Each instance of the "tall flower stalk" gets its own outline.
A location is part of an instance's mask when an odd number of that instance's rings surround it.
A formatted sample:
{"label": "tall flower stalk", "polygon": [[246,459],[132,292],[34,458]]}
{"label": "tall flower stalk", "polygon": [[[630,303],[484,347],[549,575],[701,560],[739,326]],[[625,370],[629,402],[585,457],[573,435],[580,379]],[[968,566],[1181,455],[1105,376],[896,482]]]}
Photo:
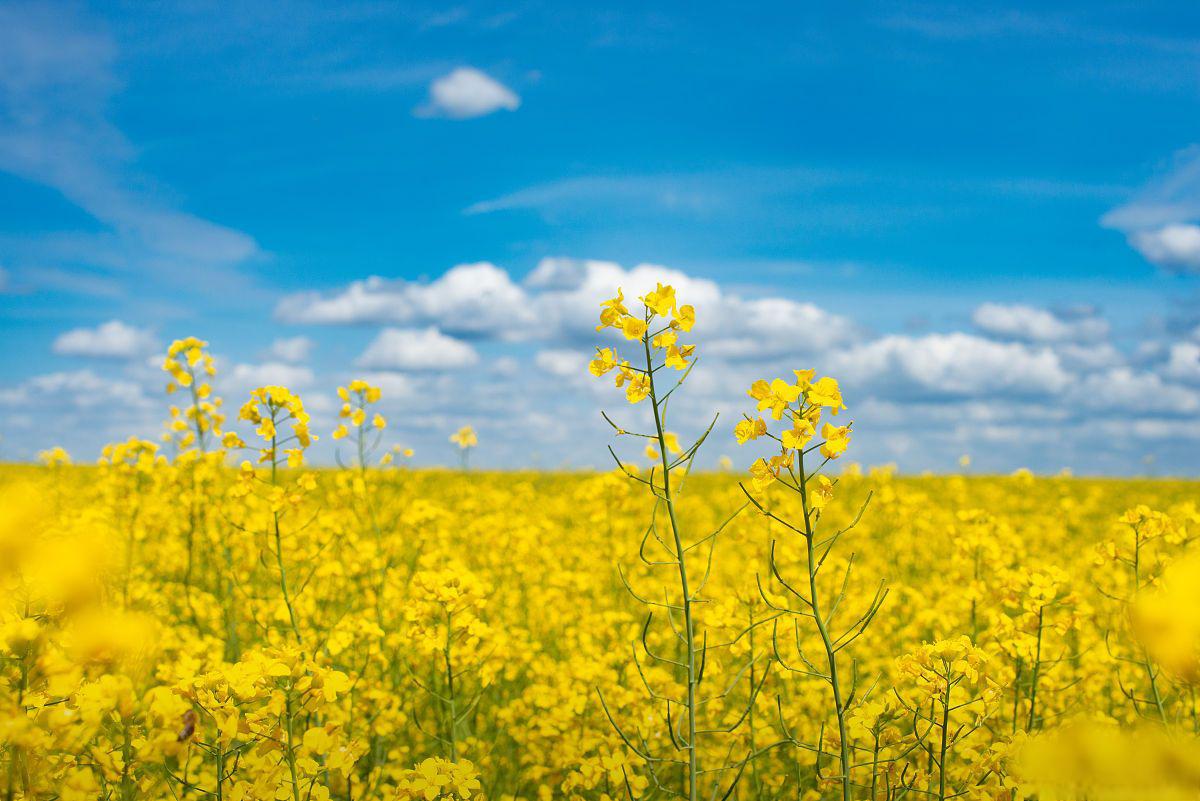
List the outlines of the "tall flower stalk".
{"label": "tall flower stalk", "polygon": [[[669,401],[686,379],[694,363],[694,345],[680,344],[679,335],[690,331],[696,319],[692,306],[677,304],[674,288],[658,284],[655,290],[641,297],[642,313],[635,315],[626,307],[623,291],[603,303],[598,330],[610,328],[618,330],[627,342],[636,343],[639,365],[619,357],[612,347],[598,348],[589,368],[597,378],[615,372],[615,387],[624,389],[628,402],[635,405],[648,400],[653,429],[643,433],[631,431],[603,414],[618,436],[630,436],[648,440],[647,453],[657,462],[645,478],[610,450],[623,474],[645,486],[655,499],[651,521],[639,547],[639,556],[646,567],[671,569],[676,583],[676,597],[655,602],[633,588],[623,570],[620,579],[634,598],[649,608],[639,641],[645,659],[683,674],[683,699],[651,687],[635,644],[633,662],[651,700],[664,705],[662,717],[668,739],[679,756],[663,756],[655,752],[646,733],[628,730],[617,722],[602,692],[600,698],[610,722],[626,745],[643,760],[656,789],[693,800],[719,793],[722,773],[736,768],[735,784],[749,758],[715,767],[702,765],[701,739],[719,733],[730,733],[747,718],[744,712],[729,726],[703,726],[699,714],[711,702],[728,694],[729,689],[707,698],[700,694],[709,644],[702,634],[697,608],[711,570],[713,550],[720,533],[737,512],[707,536],[692,540],[681,527],[678,505],[682,485],[700,448],[716,421],[688,448],[681,448],[667,425]],[[664,611],[682,651],[676,659],[653,651],[649,636],[656,609]],[[665,771],[674,766],[683,770],[679,788],[671,786]],[[669,388],[664,389],[661,378],[668,369],[682,373]],[[652,558],[646,553],[652,537],[662,554]],[[664,510],[668,531],[661,533],[658,522]],[[707,568],[700,574],[694,572],[693,559]]]}
{"label": "tall flower stalk", "polygon": [[[785,597],[801,602],[799,609],[777,603],[765,590],[762,599],[781,615],[811,619],[824,651],[824,668],[815,665],[803,654],[798,626],[794,626],[795,649],[804,667],[790,665],[780,654],[778,616],[773,621],[773,645],[779,663],[790,672],[820,679],[828,683],[838,730],[838,781],[843,801],[850,801],[853,795],[851,742],[847,724],[854,695],[853,679],[847,683],[839,654],[863,634],[885,600],[887,591],[882,582],[863,612],[848,625],[837,621],[838,610],[847,593],[853,561],[848,562],[837,593],[827,598],[819,581],[821,572],[839,539],[859,522],[870,495],[850,525],[827,536],[820,536],[818,527],[824,507],[833,499],[837,482],[820,473],[830,462],[842,456],[849,444],[852,427],[824,423],[819,442],[813,443],[824,411],[836,416],[845,407],[837,380],[827,377],[814,381],[814,370],[796,370],[794,383],[780,379],[755,381],[747,394],[757,402],[756,413],[766,412],[774,421],[785,421],[791,426],[775,434],[761,415],[747,415],[733,429],[739,444],[762,438],[778,443],[778,451],[768,459],[757,459],[750,468],[753,491],[741,485],[749,501],[762,513],[801,539],[804,555],[805,584],[800,589],[783,575],[776,557],[776,541],[771,542],[769,562],[770,575]],[[775,485],[783,486],[800,505],[800,520],[791,519],[771,506],[766,492]],[[822,460],[810,472],[805,459],[816,451]],[[824,754],[823,742],[815,747],[819,775]]]}

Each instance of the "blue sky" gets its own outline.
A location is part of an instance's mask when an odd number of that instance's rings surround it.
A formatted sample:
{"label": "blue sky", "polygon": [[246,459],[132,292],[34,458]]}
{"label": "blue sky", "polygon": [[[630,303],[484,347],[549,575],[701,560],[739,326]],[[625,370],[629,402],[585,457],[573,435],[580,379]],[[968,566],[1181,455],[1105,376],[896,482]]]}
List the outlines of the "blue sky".
{"label": "blue sky", "polygon": [[[57,443],[90,460],[105,440],[157,433],[166,406],[152,359],[171,338],[195,334],[211,341],[231,404],[255,382],[289,379],[325,419],[334,386],[366,370],[381,380],[396,439],[416,446],[422,464],[452,460],[445,434],[465,421],[481,429],[481,464],[597,464],[606,438],[594,411],[619,399],[575,376],[592,342],[577,320],[600,284],[669,274],[713,304],[700,349],[711,343],[683,429],[714,408],[736,420],[741,382],[807,365],[844,376],[863,460],[946,471],[967,451],[980,469],[1194,472],[1200,430],[1200,8],[1178,3],[976,4],[759,4],[731,13],[727,4],[509,4],[257,3],[241,10],[195,2],[180,4],[0,4],[0,457],[25,459]],[[723,440],[711,452],[747,458]]]}

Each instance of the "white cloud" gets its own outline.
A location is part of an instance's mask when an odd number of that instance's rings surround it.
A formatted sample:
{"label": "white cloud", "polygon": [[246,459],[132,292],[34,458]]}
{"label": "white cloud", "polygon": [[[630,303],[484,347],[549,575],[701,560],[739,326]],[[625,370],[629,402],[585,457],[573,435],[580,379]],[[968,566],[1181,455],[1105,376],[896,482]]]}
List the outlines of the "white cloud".
{"label": "white cloud", "polygon": [[561,378],[569,378],[586,375],[588,358],[580,352],[560,349],[540,350],[535,357],[536,366],[554,376]]}
{"label": "white cloud", "polygon": [[1128,367],[1118,367],[1104,372],[1091,374],[1074,383],[1066,401],[1070,408],[1120,412],[1130,417],[1152,412],[1182,414],[1193,414],[1200,409],[1200,394],[1191,389],[1162,381],[1161,377],[1153,373],[1139,373]]}
{"label": "white cloud", "polygon": [[125,409],[146,410],[154,405],[139,383],[121,378],[106,378],[89,369],[56,372],[32,377],[11,388],[0,390],[0,404],[11,406],[32,406],[44,411],[60,407],[64,405],[78,409],[88,409],[118,407]]}
{"label": "white cloud", "polygon": [[932,334],[917,338],[898,335],[889,335],[847,351],[832,353],[827,371],[851,384],[872,390],[932,397],[975,396],[990,394],[1021,397],[1055,395],[1069,384],[1070,378],[1056,354],[1048,348],[1036,348],[1018,343],[1002,343],[960,332],[948,334]]}
{"label": "white cloud", "polygon": [[341,291],[325,295],[311,291],[282,298],[275,311],[276,317],[287,322],[317,324],[393,323],[412,326],[437,324],[441,330],[460,336],[471,337],[488,336],[503,339],[519,339],[534,320],[525,291],[513,282],[507,272],[488,262],[457,265],[433,282],[422,283],[373,277],[353,282]]}
{"label": "white cloud", "polygon": [[[218,393],[234,405],[235,409],[245,401],[252,390],[262,386],[279,385],[297,391],[308,389],[314,386],[316,379],[312,369],[276,361],[267,361],[257,364],[237,363],[228,372],[218,365],[218,374],[215,382]],[[304,397],[307,406],[310,399]]]}
{"label": "white cloud", "polygon": [[417,116],[438,116],[456,119],[464,119],[482,116],[501,110],[515,111],[520,105],[520,98],[512,90],[481,71],[470,67],[458,67],[448,74],[438,78],[430,84],[428,102],[416,110]]}
{"label": "white cloud", "polygon": [[704,354],[730,359],[765,358],[788,353],[807,353],[852,342],[861,337],[857,326],[847,319],[830,313],[812,304],[783,298],[749,299],[724,292],[716,282],[659,265],[641,264],[627,270],[615,263],[604,261],[551,258],[543,259],[524,281],[528,288],[540,291],[532,297],[537,319],[544,323],[540,330],[547,335],[563,334],[586,340],[593,337],[600,302],[620,287],[629,301],[654,289],[658,282],[675,286],[677,298],[699,310],[692,339],[700,343]]}
{"label": "white cloud", "polygon": [[1054,345],[1054,349],[1066,368],[1070,370],[1094,370],[1122,365],[1126,357],[1109,342],[1085,344],[1067,343]]}
{"label": "white cloud", "polygon": [[1200,273],[1200,226],[1188,223],[1176,223],[1153,229],[1133,232],[1129,237],[1130,244],[1136,249],[1149,261],[1172,272],[1191,273]]}
{"label": "white cloud", "polygon": [[1109,325],[1107,321],[1087,311],[1073,315],[1057,314],[1048,310],[1020,304],[985,303],[976,308],[972,316],[973,324],[986,334],[996,337],[1034,342],[1092,342],[1106,338],[1109,332]]}
{"label": "white cloud", "polygon": [[478,354],[469,344],[445,335],[434,326],[423,329],[384,328],[356,361],[359,366],[380,369],[442,371],[460,369],[475,365],[479,360]]}
{"label": "white cloud", "polygon": [[327,294],[308,292],[285,297],[276,308],[276,317],[287,322],[329,324],[395,323],[409,327],[434,325],[450,336],[508,341],[568,338],[579,341],[594,339],[599,304],[620,287],[631,302],[663,282],[675,286],[679,299],[701,310],[693,336],[711,355],[733,359],[810,352],[857,341],[862,334],[853,322],[808,303],[781,298],[749,299],[724,292],[715,282],[659,265],[641,264],[629,269],[609,261],[545,258],[520,285],[506,271],[488,262],[458,265],[432,282],[424,283],[375,277],[353,282],[342,290]]}
{"label": "white cloud", "polygon": [[1192,146],[1175,154],[1169,165],[1143,187],[1127,202],[1104,215],[1101,224],[1124,232],[1130,244],[1149,261],[1171,272],[1200,273],[1200,227],[1195,222],[1200,219],[1200,146]]}
{"label": "white cloud", "polygon": [[53,353],[64,355],[119,359],[133,359],[153,351],[157,346],[155,338],[150,331],[125,324],[118,320],[112,320],[93,328],[78,328],[67,331],[57,337],[52,346]]}
{"label": "white cloud", "polygon": [[1200,382],[1200,344],[1192,342],[1177,342],[1172,345],[1169,351],[1168,360],[1162,371],[1166,376],[1189,382]]}
{"label": "white cloud", "polygon": [[302,336],[287,338],[281,338],[274,340],[268,349],[266,355],[271,360],[292,364],[300,363],[308,359],[314,346],[313,342],[310,338]]}
{"label": "white cloud", "polygon": [[415,395],[416,388],[412,377],[394,372],[368,372],[361,375],[362,379],[381,390],[381,401],[385,407],[398,401],[410,398]]}
{"label": "white cloud", "polygon": [[784,355],[809,354],[853,342],[861,336],[858,327],[847,318],[832,314],[810,303],[803,303],[781,298],[747,300],[728,298],[718,306],[719,317],[710,326],[698,327],[699,333],[713,332],[705,350],[708,354],[731,359],[768,357]]}

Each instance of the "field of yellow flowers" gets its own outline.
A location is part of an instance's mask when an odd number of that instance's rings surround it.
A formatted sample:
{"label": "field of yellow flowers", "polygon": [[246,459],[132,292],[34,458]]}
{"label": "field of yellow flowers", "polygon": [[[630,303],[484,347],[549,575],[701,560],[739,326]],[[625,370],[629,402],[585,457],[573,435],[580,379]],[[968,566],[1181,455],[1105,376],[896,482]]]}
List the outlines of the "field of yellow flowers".
{"label": "field of yellow flowers", "polygon": [[[685,340],[698,313],[662,285],[641,299],[606,301],[591,373],[619,388],[606,415],[614,430],[613,470],[604,473],[478,472],[464,458],[479,442],[468,427],[453,435],[464,456],[462,470],[412,470],[387,442],[378,389],[358,380],[341,389],[342,425],[313,432],[301,399],[283,387],[262,387],[228,420],[210,385],[215,367],[201,340],[178,340],[164,362],[173,402],[165,442],[132,440],[107,447],[98,466],[74,466],[62,450],[47,451],[44,465],[0,469],[0,791],[5,799],[655,799],[1197,798],[1199,789],[1200,570],[1187,554],[1200,520],[1195,482],[1032,477],[907,477],[852,466],[852,429],[837,382],[803,369],[749,386],[743,419],[717,421],[695,442],[680,441],[667,420],[673,393],[683,391],[697,353]],[[704,440],[739,441],[748,471],[711,473],[690,470]],[[305,466],[305,451],[318,435],[337,439],[344,464],[335,470]]]}

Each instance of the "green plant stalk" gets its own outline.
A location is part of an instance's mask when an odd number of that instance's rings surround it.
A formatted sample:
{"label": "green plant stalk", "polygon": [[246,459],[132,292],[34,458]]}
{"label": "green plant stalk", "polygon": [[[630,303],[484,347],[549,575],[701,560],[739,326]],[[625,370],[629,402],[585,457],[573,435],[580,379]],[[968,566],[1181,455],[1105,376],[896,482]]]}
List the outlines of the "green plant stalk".
{"label": "green plant stalk", "polygon": [[[280,586],[284,602],[288,610],[290,625],[297,642],[300,643],[301,639],[296,617],[288,586],[286,569],[283,561],[280,525],[280,515],[278,511],[273,511],[273,529],[275,544],[275,554],[280,577]],[[277,434],[273,434],[271,442],[271,481],[273,487],[278,486],[278,469]],[[275,411],[272,407],[272,426],[275,427]]]}
{"label": "green plant stalk", "polygon": [[817,561],[814,545],[814,535],[807,489],[807,476],[804,465],[804,452],[800,449],[798,457],[801,497],[803,509],[811,608],[826,656],[840,739],[841,781],[841,794],[843,801],[852,801],[852,791],[850,779],[850,758],[846,719],[846,712],[838,672],[836,654],[828,629],[827,621],[823,618],[818,598],[817,579]]}
{"label": "green plant stalk", "polygon": [[293,737],[293,718],[290,687],[286,696],[286,720],[287,760],[290,773],[293,795],[293,801],[300,801],[300,794]]}
{"label": "green plant stalk", "polygon": [[948,729],[951,706],[951,694],[953,683],[950,679],[951,667],[947,664],[943,664],[946,671],[946,691],[942,700],[941,735],[939,762],[939,801],[946,801],[946,759],[948,751]]}
{"label": "green plant stalk", "polygon": [[[1166,726],[1170,726],[1160,691],[1157,684],[1156,675],[1146,647],[1142,645],[1141,649],[1142,655],[1142,662],[1148,678],[1156,708],[1161,721]],[[1134,597],[1141,593],[1140,567],[1140,552],[1141,546],[1140,535],[1135,526],[1134,531],[1135,544],[1133,565],[1134,581]]]}
{"label": "green plant stalk", "polygon": [[1038,688],[1043,636],[1043,625],[1045,605],[1039,607],[1035,657],[1031,678],[1030,701],[1030,707],[1026,727],[1026,732],[1032,732],[1037,720],[1036,716],[1037,694]]}
{"label": "green plant stalk", "polygon": [[683,598],[683,604],[686,656],[688,735],[687,747],[688,759],[687,793],[689,801],[698,801],[699,772],[697,746],[697,677],[695,635],[692,604],[685,554],[677,520],[674,500],[671,489],[670,464],[661,413],[655,387],[649,337],[648,333],[642,336],[648,381],[660,457],[663,469],[663,490],[676,552],[680,586]]}
{"label": "green plant stalk", "polygon": [[452,615],[448,607],[446,611],[447,633],[446,643],[443,652],[447,685],[447,699],[446,703],[449,713],[449,719],[447,727],[447,743],[449,750],[449,757],[452,762],[457,762],[457,745],[455,732],[457,720],[457,702],[455,693],[452,654]]}

